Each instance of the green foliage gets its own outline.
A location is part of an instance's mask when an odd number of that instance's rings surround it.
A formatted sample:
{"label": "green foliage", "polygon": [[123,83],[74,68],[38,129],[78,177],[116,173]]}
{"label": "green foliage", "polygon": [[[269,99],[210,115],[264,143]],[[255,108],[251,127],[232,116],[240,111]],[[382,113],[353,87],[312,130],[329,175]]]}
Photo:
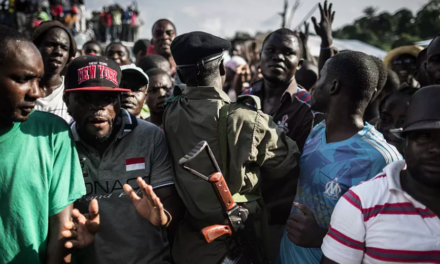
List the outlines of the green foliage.
{"label": "green foliage", "polygon": [[385,50],[389,50],[395,47],[406,45],[411,45],[415,42],[425,39],[433,38],[440,33],[440,0],[431,0],[415,14],[410,10],[404,8],[393,14],[386,12],[378,13],[376,7],[368,7],[364,9],[364,15],[353,23],[333,32],[334,38],[349,39],[357,39],[365,42]]}

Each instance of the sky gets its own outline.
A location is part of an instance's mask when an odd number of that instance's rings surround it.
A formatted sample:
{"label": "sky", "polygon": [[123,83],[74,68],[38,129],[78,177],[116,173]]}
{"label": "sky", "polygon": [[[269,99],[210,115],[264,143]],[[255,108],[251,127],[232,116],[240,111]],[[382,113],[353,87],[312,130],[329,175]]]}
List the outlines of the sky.
{"label": "sky", "polygon": [[[151,38],[151,27],[156,20],[166,18],[174,22],[177,28],[177,33],[181,34],[193,31],[204,31],[222,37],[233,37],[236,31],[244,31],[254,35],[257,31],[264,32],[277,29],[281,26],[281,19],[278,13],[282,11],[284,0],[138,0],[140,16],[144,23],[140,30],[140,38]],[[363,8],[370,6],[378,8],[378,12],[386,11],[392,13],[403,8],[407,8],[415,12],[428,2],[427,0],[333,0],[333,8],[336,12],[333,29],[339,28],[352,22],[363,15]],[[293,19],[292,28],[296,27],[309,12],[319,1],[315,0],[301,0],[301,5],[297,10]],[[123,7],[127,7],[133,0],[85,0],[87,10],[101,10],[103,6],[117,3]],[[314,13],[319,22],[319,8]],[[289,0],[289,10],[295,1]],[[310,20],[310,31],[314,32],[313,26]]]}

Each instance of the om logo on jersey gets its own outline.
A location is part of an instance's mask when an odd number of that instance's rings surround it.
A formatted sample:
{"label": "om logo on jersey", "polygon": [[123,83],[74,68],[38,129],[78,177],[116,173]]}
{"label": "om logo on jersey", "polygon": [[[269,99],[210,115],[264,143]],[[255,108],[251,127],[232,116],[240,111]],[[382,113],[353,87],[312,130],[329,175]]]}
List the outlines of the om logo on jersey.
{"label": "om logo on jersey", "polygon": [[341,192],[341,188],[338,182],[337,183],[338,179],[337,176],[335,179],[331,181],[326,184],[325,189],[324,196],[329,199],[334,200],[338,200],[340,197]]}

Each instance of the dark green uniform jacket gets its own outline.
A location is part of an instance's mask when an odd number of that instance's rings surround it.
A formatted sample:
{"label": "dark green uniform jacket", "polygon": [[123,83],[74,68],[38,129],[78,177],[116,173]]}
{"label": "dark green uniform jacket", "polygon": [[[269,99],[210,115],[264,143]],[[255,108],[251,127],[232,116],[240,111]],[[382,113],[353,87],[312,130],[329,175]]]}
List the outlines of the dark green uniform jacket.
{"label": "dark green uniform jacket", "polygon": [[[216,263],[227,252],[227,239],[221,238],[212,243],[208,244],[204,241],[200,231],[204,228],[211,225],[224,223],[221,206],[210,184],[185,171],[178,166],[178,161],[201,141],[204,140],[208,142],[221,168],[223,168],[222,156],[220,152],[220,136],[227,136],[228,158],[228,172],[225,178],[231,192],[239,202],[246,198],[253,199],[261,194],[259,185],[261,171],[268,180],[281,178],[298,166],[298,160],[300,153],[296,144],[284,134],[273,121],[271,117],[258,110],[260,103],[258,98],[247,96],[239,99],[237,104],[231,104],[229,98],[222,90],[211,87],[188,87],[181,89],[176,87],[173,100],[167,104],[164,115],[164,130],[172,156],[176,187],[187,208],[187,215],[180,225],[177,237],[174,243],[173,256],[177,263]],[[231,105],[227,123],[227,135],[219,135],[219,116],[220,110],[226,103]],[[209,167],[209,160],[198,162],[196,170],[206,173],[213,172]],[[250,214],[261,214],[261,201],[251,203]]]}

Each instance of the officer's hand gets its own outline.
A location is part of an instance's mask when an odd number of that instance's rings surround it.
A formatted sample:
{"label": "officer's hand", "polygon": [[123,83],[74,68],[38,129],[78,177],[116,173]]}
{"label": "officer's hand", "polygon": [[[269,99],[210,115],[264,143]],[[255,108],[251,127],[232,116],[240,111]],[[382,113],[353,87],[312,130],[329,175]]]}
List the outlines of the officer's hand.
{"label": "officer's hand", "polygon": [[65,230],[61,233],[63,237],[69,240],[65,243],[65,248],[83,248],[88,246],[92,244],[94,240],[95,235],[98,231],[100,223],[99,208],[96,198],[90,202],[89,207],[89,214],[83,215],[76,209],[72,210],[72,215],[73,221],[66,222],[64,225]]}
{"label": "officer's hand", "polygon": [[321,20],[318,25],[318,23],[315,17],[312,17],[312,21],[314,25],[315,29],[317,35],[321,37],[322,41],[329,44],[330,46],[332,43],[332,24],[334,19],[335,13],[336,12],[332,12],[332,5],[331,3],[327,9],[327,0],[324,3],[324,9],[321,4],[322,3],[319,3],[319,7],[321,16]]}
{"label": "officer's hand", "polygon": [[144,218],[148,220],[155,226],[165,226],[170,223],[168,223],[168,218],[165,212],[163,205],[160,200],[153,191],[152,186],[146,184],[142,178],[138,177],[137,181],[143,193],[143,197],[141,198],[137,195],[130,185],[124,184],[123,188],[126,194],[131,198],[136,209],[140,215]]}
{"label": "officer's hand", "polygon": [[303,212],[301,213],[292,213],[289,217],[286,227],[288,237],[295,245],[307,248],[317,248],[321,247],[324,238],[327,232],[327,230],[320,228],[317,222],[313,213],[306,205],[302,204],[294,203],[297,208]]}

